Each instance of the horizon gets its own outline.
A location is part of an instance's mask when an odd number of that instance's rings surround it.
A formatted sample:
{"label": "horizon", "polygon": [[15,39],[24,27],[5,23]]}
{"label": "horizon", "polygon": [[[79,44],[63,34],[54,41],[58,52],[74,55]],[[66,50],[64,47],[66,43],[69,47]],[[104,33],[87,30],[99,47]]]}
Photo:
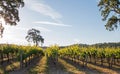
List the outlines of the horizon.
{"label": "horizon", "polygon": [[120,42],[120,26],[114,31],[110,31],[106,30],[104,25],[105,25],[106,22],[102,20],[101,14],[99,10],[99,7],[97,7],[97,0],[93,1],[88,1],[90,0],[79,2],[81,1],[75,1],[71,0],[67,1],[60,0],[62,1],[50,0],[52,1],[46,0],[25,0],[25,7],[18,9],[20,10],[19,14],[20,18],[20,22],[15,26],[13,26],[5,25],[5,23],[2,19],[2,23],[4,24],[5,29],[3,35],[3,39],[2,37],[0,41],[1,45],[3,43],[23,45],[29,45],[30,43],[25,40],[25,36],[27,35],[27,31],[32,28],[33,28],[37,29],[41,31],[41,34],[45,40],[45,44],[44,42],[43,46],[48,46],[56,44],[63,46],[75,44],[79,43],[86,44],[90,44],[115,42]]}
{"label": "horizon", "polygon": [[[81,45],[92,45],[99,44],[103,44],[108,43],[106,44],[111,43],[120,43],[120,42],[105,42],[101,43],[90,44],[78,43],[69,45],[65,45],[61,46],[57,45],[60,47],[69,46],[78,44]],[[9,44],[8,42],[8,45],[12,45],[25,46],[36,46],[33,44],[34,45],[28,44],[26,45],[22,44],[24,45],[20,44],[22,45],[18,44]],[[52,44],[54,45],[45,46],[41,46],[44,47],[48,47],[53,46],[58,44]],[[5,45],[3,44],[7,45],[7,43],[1,43],[0,45],[2,44]],[[41,47],[40,45],[39,46]]]}

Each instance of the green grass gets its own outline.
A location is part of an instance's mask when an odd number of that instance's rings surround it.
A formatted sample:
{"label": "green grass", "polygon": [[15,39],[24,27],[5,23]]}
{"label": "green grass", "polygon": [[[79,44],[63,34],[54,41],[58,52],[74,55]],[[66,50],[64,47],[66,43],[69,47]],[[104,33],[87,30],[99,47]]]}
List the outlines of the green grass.
{"label": "green grass", "polygon": [[44,58],[43,56],[41,60],[39,60],[39,61],[34,67],[30,68],[29,73],[30,74],[47,74],[47,63],[45,55]]}

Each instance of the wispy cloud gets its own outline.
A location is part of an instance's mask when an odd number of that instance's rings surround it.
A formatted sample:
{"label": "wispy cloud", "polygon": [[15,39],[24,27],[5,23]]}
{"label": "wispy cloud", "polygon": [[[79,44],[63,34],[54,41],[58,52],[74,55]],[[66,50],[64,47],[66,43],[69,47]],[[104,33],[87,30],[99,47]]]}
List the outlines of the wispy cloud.
{"label": "wispy cloud", "polygon": [[40,30],[41,31],[48,32],[52,31],[48,29],[43,27],[33,27],[35,28]]}
{"label": "wispy cloud", "polygon": [[37,21],[32,23],[35,23],[43,25],[49,25],[58,26],[71,27],[71,25],[67,25],[62,23],[58,23],[45,21]]}
{"label": "wispy cloud", "polygon": [[25,0],[26,6],[30,9],[34,11],[38,12],[43,15],[47,16],[55,20],[60,20],[58,19],[62,18],[62,15],[56,11],[50,6],[44,3],[43,0],[38,0],[40,1],[36,0]]}
{"label": "wispy cloud", "polygon": [[7,32],[10,32],[12,30],[13,31],[18,30],[21,31],[19,30],[24,30],[24,31],[28,29],[28,27],[24,27],[16,26],[4,25],[5,29],[9,30],[11,30]]}
{"label": "wispy cloud", "polygon": [[[18,31],[21,32],[21,31],[26,32],[30,29],[33,28],[37,29],[44,32],[48,32],[52,31],[48,29],[43,27],[37,26],[26,26],[22,27],[18,26],[13,26],[5,25],[5,33],[7,31],[8,34],[13,34],[13,33]],[[11,31],[8,31],[9,30]]]}

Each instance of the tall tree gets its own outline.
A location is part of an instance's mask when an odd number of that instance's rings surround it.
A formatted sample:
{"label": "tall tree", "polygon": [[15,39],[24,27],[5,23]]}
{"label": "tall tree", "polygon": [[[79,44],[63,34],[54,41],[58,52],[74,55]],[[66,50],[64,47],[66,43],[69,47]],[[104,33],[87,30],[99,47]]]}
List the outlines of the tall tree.
{"label": "tall tree", "polygon": [[[2,17],[5,20],[6,24],[9,24],[9,25],[16,25],[18,21],[19,22],[20,21],[20,18],[19,18],[19,11],[18,10],[19,8],[24,6],[24,1],[23,0],[0,0],[0,17]],[[3,30],[3,29],[0,29],[0,30]],[[2,24],[2,23],[1,23]],[[2,25],[1,26],[2,26]]]}
{"label": "tall tree", "polygon": [[100,0],[98,6],[99,7],[100,7],[101,14],[103,17],[103,21],[106,21],[107,19],[107,22],[105,26],[107,30],[111,31],[115,29],[117,29],[118,25],[120,22],[120,0]]}
{"label": "tall tree", "polygon": [[3,36],[3,32],[4,28],[0,22],[0,36],[2,37]]}
{"label": "tall tree", "polygon": [[36,29],[33,29],[33,28],[29,30],[28,31],[26,38],[28,42],[33,42],[37,47],[41,41],[41,47],[44,42],[44,38],[40,35],[40,31]]}

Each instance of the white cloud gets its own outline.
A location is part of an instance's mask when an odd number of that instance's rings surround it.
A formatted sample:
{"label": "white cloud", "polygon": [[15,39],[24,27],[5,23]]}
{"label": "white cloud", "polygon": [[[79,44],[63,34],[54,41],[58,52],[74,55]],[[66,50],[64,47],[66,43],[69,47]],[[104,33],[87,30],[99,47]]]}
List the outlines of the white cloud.
{"label": "white cloud", "polygon": [[[41,31],[48,32],[52,31],[48,29],[43,27],[37,26],[31,26],[27,27],[29,26],[25,27],[13,26],[6,25],[5,28],[5,33],[6,31],[8,35],[8,33],[11,34],[12,34],[18,31],[21,32],[21,31],[26,32],[30,29],[33,28],[37,29]],[[11,31],[8,31],[9,30]]]}
{"label": "white cloud", "polygon": [[44,1],[41,0],[37,1],[39,0],[25,0],[26,6],[30,9],[34,11],[38,12],[43,15],[47,16],[57,21],[61,18],[62,18],[62,15],[56,11],[51,7],[48,5],[42,2]]}
{"label": "white cloud", "polygon": [[35,28],[40,30],[41,31],[48,32],[52,31],[48,29],[43,27],[36,27]]}
{"label": "white cloud", "polygon": [[67,25],[62,23],[58,23],[45,21],[37,21],[32,23],[36,23],[39,24],[43,25],[41,24],[47,25],[60,26],[71,27],[71,25]]}
{"label": "white cloud", "polygon": [[27,45],[29,43],[24,39],[16,38],[16,37],[9,35],[8,36],[10,37],[4,36],[0,41],[1,45],[2,43],[5,44],[14,44],[23,45]]}
{"label": "white cloud", "polygon": [[80,40],[76,38],[77,39],[74,39],[75,44],[76,43],[80,43]]}
{"label": "white cloud", "polygon": [[[62,18],[62,15],[53,9],[52,7],[46,4],[44,0],[25,0],[25,3],[26,3],[27,8],[28,8],[43,15],[50,17],[51,19],[53,19],[55,22],[49,22],[49,21],[37,21],[33,23],[41,24],[41,25],[44,24],[44,25],[54,25],[54,26],[66,26],[66,27],[71,27],[71,25],[67,25],[62,23],[62,21],[60,19]],[[45,31],[50,31],[48,29],[44,29]],[[43,31],[43,28],[42,28]],[[56,23],[55,23],[56,22]]]}

